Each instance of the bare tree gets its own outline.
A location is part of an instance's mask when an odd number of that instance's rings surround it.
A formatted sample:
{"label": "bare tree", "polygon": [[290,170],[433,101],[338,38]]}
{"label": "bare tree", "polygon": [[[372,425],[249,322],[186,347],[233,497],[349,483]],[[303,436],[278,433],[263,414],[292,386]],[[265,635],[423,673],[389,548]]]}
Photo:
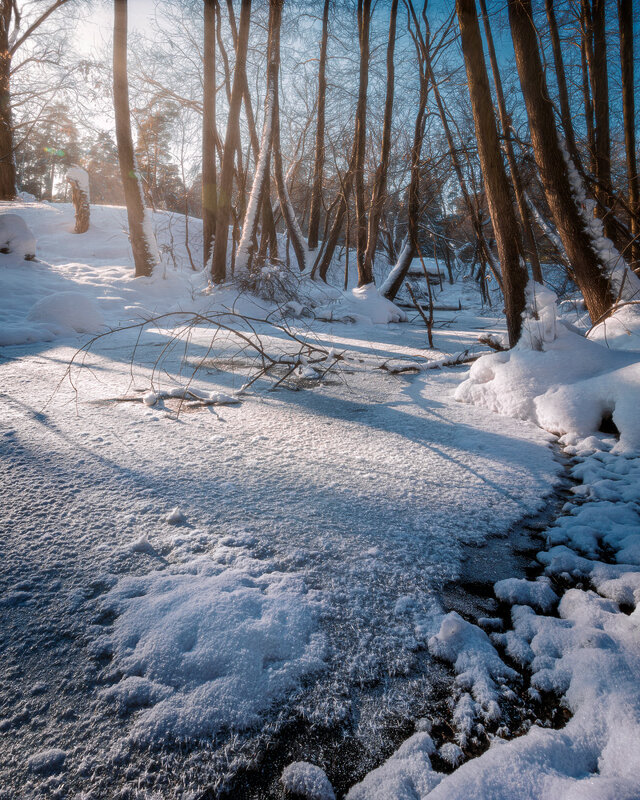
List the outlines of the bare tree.
{"label": "bare tree", "polygon": [[633,0],[618,0],[618,9],[623,107],[623,113],[628,186],[628,201],[630,216],[630,229],[633,240],[631,247],[631,260],[636,272],[640,273],[640,179],[638,173],[636,155],[634,76],[633,19]]}
{"label": "bare tree", "polygon": [[216,149],[217,135],[216,122],[216,14],[217,0],[204,0],[204,40],[203,63],[203,110],[202,133],[202,209],[203,231],[203,259],[205,267],[211,255],[212,243],[215,232],[217,203],[217,182]]}
{"label": "bare tree", "polygon": [[596,319],[607,313],[614,300],[607,269],[599,258],[588,231],[585,218],[578,207],[569,174],[568,156],[563,155],[558,138],[553,109],[549,96],[538,47],[537,32],[534,26],[530,0],[508,0],[509,19],[520,81],[529,119],[532,146],[548,204],[568,258],[592,319]]}
{"label": "bare tree", "polygon": [[159,260],[157,246],[151,226],[151,218],[144,206],[143,194],[139,175],[135,161],[131,129],[127,67],[127,0],[114,0],[113,73],[113,89],[115,124],[119,163],[126,203],[129,227],[129,235],[133,253],[136,276],[150,276]]}
{"label": "bare tree", "polygon": [[365,203],[364,164],[366,141],[366,114],[370,48],[369,35],[371,12],[371,0],[358,0],[358,26],[360,50],[360,59],[358,100],[355,123],[354,191],[355,197],[357,238],[356,243],[357,264],[358,272],[358,286],[363,286],[374,282],[371,264],[365,263],[365,254],[367,243],[367,223]]}
{"label": "bare tree", "polygon": [[251,0],[242,0],[233,83],[230,100],[220,180],[212,274],[213,282],[220,283],[226,279],[226,266],[229,222],[231,217],[231,197],[233,185],[234,163],[236,152],[240,144],[239,118],[246,79],[245,70],[251,11]]}
{"label": "bare tree", "polygon": [[394,69],[394,56],[396,33],[396,23],[398,0],[392,0],[390,11],[389,34],[386,59],[387,75],[381,152],[380,157],[380,162],[376,170],[369,213],[366,251],[364,259],[364,274],[373,276],[373,266],[383,206],[386,198],[387,178],[391,145],[391,132],[393,111],[395,74]]}
{"label": "bare tree", "polygon": [[16,170],[14,152],[14,136],[11,90],[12,59],[18,50],[50,16],[55,11],[70,0],[56,0],[45,6],[20,34],[19,28],[22,16],[16,0],[0,0],[0,200],[10,200],[16,197]]}
{"label": "bare tree", "polygon": [[502,269],[503,289],[510,346],[514,346],[520,337],[522,316],[525,306],[525,290],[527,282],[527,274],[521,256],[521,246],[519,232],[500,149],[481,37],[476,11],[475,0],[456,0],[456,8],[460,27],[462,46],[473,113],[480,162],[484,179],[486,194]]}
{"label": "bare tree", "polygon": [[318,239],[320,219],[322,204],[322,192],[325,146],[325,118],[326,96],[326,70],[328,35],[328,20],[330,4],[330,0],[324,0],[322,32],[318,73],[318,92],[314,171],[308,231],[308,246],[310,250],[315,250],[318,245]]}

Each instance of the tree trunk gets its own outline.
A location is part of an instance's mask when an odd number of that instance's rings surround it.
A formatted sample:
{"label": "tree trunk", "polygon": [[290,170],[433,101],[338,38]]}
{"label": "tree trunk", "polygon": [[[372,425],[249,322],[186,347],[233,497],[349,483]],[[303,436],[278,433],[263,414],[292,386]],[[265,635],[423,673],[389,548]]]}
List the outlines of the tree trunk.
{"label": "tree trunk", "polygon": [[640,181],[637,168],[636,153],[634,79],[633,26],[633,0],[618,0],[618,7],[623,108],[628,188],[628,201],[630,212],[630,229],[633,240],[631,247],[631,259],[632,265],[636,272],[640,274]]}
{"label": "tree trunk", "polygon": [[581,58],[582,89],[588,152],[589,152],[589,169],[592,174],[596,173],[595,156],[595,135],[593,113],[593,105],[591,95],[591,82],[589,72],[589,61],[586,50],[591,47],[592,39],[591,12],[588,3],[583,0],[581,4],[580,20],[581,28],[580,46]]}
{"label": "tree trunk", "polygon": [[[485,0],[480,0],[480,4],[487,44],[495,87],[500,122],[503,133],[506,153],[519,214],[523,237],[529,252],[533,278],[539,283],[544,283],[535,239],[525,198],[521,179],[514,152],[510,129],[510,123],[506,108],[506,104],[487,11]],[[547,0],[548,4],[552,0]]]}
{"label": "tree trunk", "polygon": [[265,199],[264,195],[269,176],[279,64],[279,31],[282,0],[270,0],[267,66],[267,86],[264,105],[264,120],[261,140],[252,188],[245,216],[241,239],[236,256],[236,271],[245,271],[250,269],[253,256],[257,241],[257,232],[261,206]]}
{"label": "tree trunk", "polygon": [[300,271],[304,272],[307,266],[306,261],[307,247],[290,199],[284,175],[281,151],[280,136],[278,74],[280,61],[280,33],[282,9],[285,0],[270,0],[270,10],[273,15],[273,49],[276,66],[275,95],[273,121],[272,147],[274,166],[274,173],[281,210]]}
{"label": "tree trunk", "polygon": [[369,60],[369,33],[371,13],[371,0],[358,0],[358,19],[360,54],[359,83],[358,100],[355,122],[355,147],[354,177],[357,238],[356,242],[358,277],[358,286],[360,287],[374,282],[371,266],[365,263],[365,253],[367,245],[367,223],[365,203],[364,170],[364,161],[366,145],[366,112]]}
{"label": "tree trunk", "polygon": [[234,160],[240,139],[239,120],[243,94],[246,59],[250,22],[251,0],[242,0],[234,76],[228,115],[220,181],[215,235],[214,254],[212,265],[212,278],[215,283],[223,283],[226,278],[226,261],[228,245],[229,222],[231,215],[231,199],[233,184]]}
{"label": "tree trunk", "polygon": [[576,144],[569,99],[565,69],[556,17],[553,4],[554,0],[545,0],[545,9],[550,32],[560,107],[560,112],[567,149],[577,168],[581,171],[581,166]]}
{"label": "tree trunk", "polygon": [[0,200],[13,200],[16,196],[16,172],[13,142],[13,125],[10,89],[11,54],[9,39],[9,29],[11,21],[12,7],[12,0],[1,0],[0,9]]}
{"label": "tree trunk", "polygon": [[606,46],[605,0],[582,0],[585,40],[585,51],[589,69],[595,123],[594,130],[594,162],[596,182],[595,195],[598,201],[597,213],[602,218],[606,237],[613,239],[615,235],[615,228],[611,216],[614,200],[610,192],[611,186],[610,138],[608,76]]}
{"label": "tree trunk", "polygon": [[75,223],[74,232],[77,234],[85,233],[89,228],[90,224],[90,200],[88,188],[89,184],[88,175],[86,171],[76,165],[72,165],[67,175],[67,182],[72,186],[72,202],[74,206],[75,214]]}
{"label": "tree trunk", "polygon": [[319,226],[322,207],[322,192],[325,146],[324,138],[325,132],[326,78],[326,70],[328,31],[328,20],[330,0],[324,0],[322,34],[318,75],[318,94],[314,170],[309,224],[308,231],[308,246],[310,250],[315,250],[318,245]]}
{"label": "tree trunk", "polygon": [[365,272],[372,275],[381,217],[386,196],[387,184],[387,177],[391,145],[391,134],[394,94],[394,55],[396,32],[396,23],[398,0],[392,0],[390,12],[389,33],[386,61],[387,72],[386,93],[383,124],[382,144],[380,158],[380,163],[376,171],[369,213],[367,244],[364,261]]}
{"label": "tree trunk", "polygon": [[613,297],[606,269],[599,260],[586,226],[587,221],[578,208],[572,187],[567,163],[559,144],[552,105],[550,101],[538,48],[537,33],[532,21],[531,0],[508,0],[509,19],[520,81],[529,119],[531,138],[534,154],[548,203],[565,250],[592,319],[597,319],[606,313],[612,305]]}
{"label": "tree trunk", "polygon": [[217,0],[204,0],[204,71],[203,104],[202,155],[202,209],[203,231],[203,260],[205,268],[210,258],[213,238],[215,234],[217,201],[216,143],[217,139],[216,122],[216,12]]}
{"label": "tree trunk", "polygon": [[129,235],[133,253],[136,276],[150,276],[159,261],[157,246],[151,226],[151,218],[144,206],[142,190],[134,154],[131,130],[127,70],[127,0],[114,0],[113,73],[114,112],[118,155],[128,217]]}
{"label": "tree trunk", "polygon": [[502,270],[503,286],[508,332],[510,345],[514,346],[520,337],[522,316],[525,306],[525,291],[528,278],[521,257],[520,235],[509,191],[509,186],[501,154],[488,77],[484,60],[482,40],[476,12],[475,0],[455,0],[461,35],[461,40],[474,119],[479,158],[484,180],[486,194]]}

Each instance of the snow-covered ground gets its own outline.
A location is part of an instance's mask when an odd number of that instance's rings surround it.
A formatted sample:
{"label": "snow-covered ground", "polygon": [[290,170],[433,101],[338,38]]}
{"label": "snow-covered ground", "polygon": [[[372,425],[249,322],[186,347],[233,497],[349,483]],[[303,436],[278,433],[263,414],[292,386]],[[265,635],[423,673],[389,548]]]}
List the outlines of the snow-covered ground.
{"label": "snow-covered ground", "polygon": [[[430,360],[476,348],[477,334],[503,330],[497,320],[479,313],[472,286],[446,288],[439,303],[462,310],[437,312],[434,351],[429,351],[421,322],[372,324],[383,305],[357,294],[311,297],[316,308],[357,306],[354,323],[289,318],[290,329],[323,350],[333,368],[320,383],[301,365],[298,386],[261,379],[240,395],[253,366],[230,337],[202,324],[175,342],[177,316],[140,331],[127,326],[153,314],[187,310],[212,315],[232,306],[259,319],[275,311],[272,305],[225,288],[203,295],[204,275],[173,266],[188,263],[181,218],[155,215],[164,267],[153,278],[133,279],[122,209],[93,207],[91,233],[75,236],[70,206],[15,202],[5,207],[22,216],[37,237],[36,262],[0,254],[1,434],[2,564],[1,577],[2,653],[0,797],[135,797],[200,797],[257,768],[312,761],[346,788],[382,762],[415,725],[418,730],[392,759],[350,792],[353,797],[381,798],[473,796],[468,787],[493,768],[508,776],[506,749],[516,747],[523,775],[542,774],[535,730],[510,745],[494,746],[444,780],[431,763],[455,765],[478,724],[499,727],[501,708],[519,684],[518,662],[540,676],[538,691],[565,691],[573,713],[563,746],[596,736],[582,721],[586,701],[572,682],[587,673],[574,653],[592,638],[603,658],[612,658],[601,636],[632,641],[633,615],[602,616],[601,634],[584,630],[600,600],[577,589],[581,599],[562,598],[559,618],[547,615],[561,572],[585,574],[598,554],[598,526],[581,558],[565,554],[585,525],[575,508],[576,532],[558,523],[546,575],[533,586],[510,582],[513,561],[491,563],[485,581],[501,580],[499,600],[534,604],[540,615],[515,605],[513,630],[490,635],[448,609],[447,594],[470,554],[543,508],[562,468],[550,444],[554,437],[526,419],[509,418],[452,397],[466,368],[423,370]],[[628,555],[638,533],[633,454],[609,454],[611,441],[599,439],[578,476],[612,494],[600,502],[624,504],[626,532],[614,526],[604,544]],[[457,674],[450,736],[440,742],[428,718],[450,687],[448,661]],[[282,327],[255,322],[266,353],[285,363],[291,341]],[[313,785],[329,797],[322,775],[303,763],[282,776],[285,786]],[[592,723],[602,735],[588,753],[605,759],[605,775],[616,769],[603,715]],[[97,341],[68,376],[69,361],[88,336],[109,329],[123,329]],[[630,606],[635,583],[628,577],[600,593]],[[187,385],[196,398],[237,401],[227,405],[181,404],[178,396]],[[191,221],[192,255],[201,264],[198,222]],[[612,566],[597,587],[634,572]],[[422,367],[416,375],[393,373],[413,363]],[[631,645],[618,658],[636,662]]]}

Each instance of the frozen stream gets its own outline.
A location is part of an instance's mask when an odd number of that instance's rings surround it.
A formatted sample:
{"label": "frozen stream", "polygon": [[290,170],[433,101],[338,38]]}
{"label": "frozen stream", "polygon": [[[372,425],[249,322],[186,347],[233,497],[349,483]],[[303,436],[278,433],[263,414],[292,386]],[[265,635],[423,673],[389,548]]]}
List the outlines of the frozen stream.
{"label": "frozen stream", "polygon": [[[57,344],[7,349],[1,361],[1,520],[0,797],[143,797],[154,789],[163,798],[209,795],[261,757],[267,744],[277,751],[281,730],[295,743],[291,760],[322,757],[329,730],[349,731],[343,762],[370,769],[388,753],[387,730],[411,726],[424,712],[442,677],[423,645],[438,624],[442,585],[457,575],[464,544],[478,544],[537,510],[558,469],[544,434],[530,425],[455,403],[450,396],[461,370],[397,377],[371,367],[383,357],[398,357],[422,335],[404,325],[366,331],[343,325],[329,329],[340,345],[365,361],[352,361],[342,378],[319,388],[246,397],[240,405],[184,413],[176,422],[159,407],[107,401],[128,386],[130,342],[105,343],[81,380],[78,403],[67,385],[44,407],[73,350]],[[442,336],[438,346],[457,349],[475,335],[464,330]],[[63,752],[61,764],[29,761],[30,756],[54,748]],[[201,379],[227,389],[238,376],[218,371]],[[152,361],[159,341],[142,348],[141,361]],[[178,505],[185,522],[171,525],[166,516]],[[143,366],[136,372],[135,386],[146,386]],[[250,670],[255,648],[261,665]],[[213,708],[222,696],[226,712]]]}

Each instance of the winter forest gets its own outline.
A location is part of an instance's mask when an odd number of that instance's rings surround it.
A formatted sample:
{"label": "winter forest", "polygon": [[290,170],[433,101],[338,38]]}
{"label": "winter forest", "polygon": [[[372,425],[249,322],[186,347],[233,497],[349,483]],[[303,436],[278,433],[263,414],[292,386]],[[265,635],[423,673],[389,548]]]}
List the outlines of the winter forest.
{"label": "winter forest", "polygon": [[0,0],[0,800],[640,800],[640,191],[638,138],[640,6],[633,0]]}

